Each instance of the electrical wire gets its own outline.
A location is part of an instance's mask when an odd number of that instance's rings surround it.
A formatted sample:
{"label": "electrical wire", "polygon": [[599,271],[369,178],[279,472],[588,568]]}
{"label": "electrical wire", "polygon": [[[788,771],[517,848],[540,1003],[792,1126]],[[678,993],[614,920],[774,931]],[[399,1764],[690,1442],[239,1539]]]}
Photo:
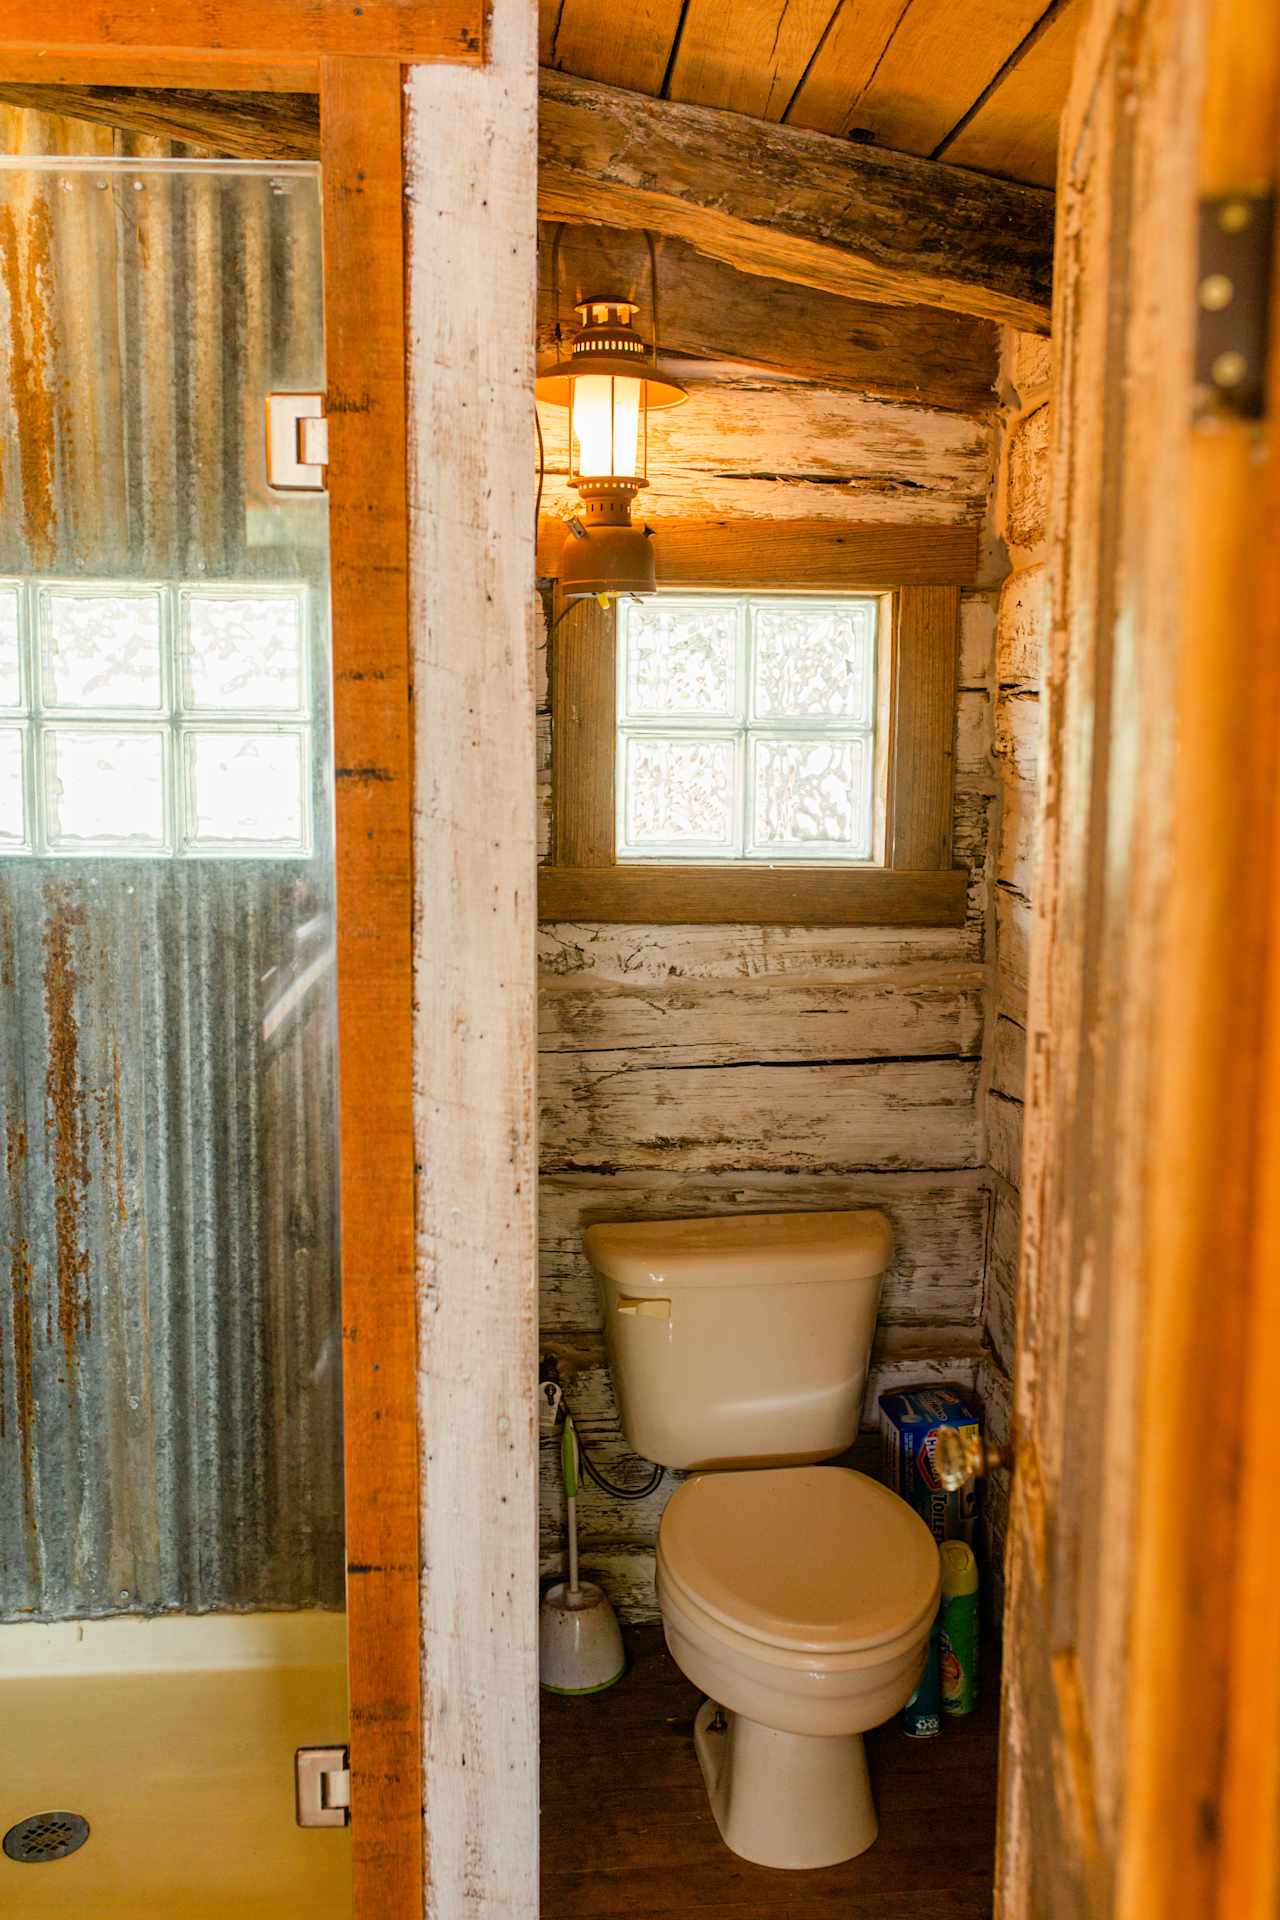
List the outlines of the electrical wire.
{"label": "electrical wire", "polygon": [[649,1479],[637,1488],[622,1488],[612,1483],[594,1466],[587,1451],[582,1444],[580,1432],[578,1438],[580,1458],[587,1475],[598,1487],[613,1497],[624,1502],[638,1502],[647,1498],[655,1492],[665,1478],[666,1468],[656,1464]]}
{"label": "electrical wire", "polygon": [[[667,1471],[663,1466],[655,1464],[649,1479],[638,1487],[624,1488],[610,1482],[594,1464],[583,1441],[580,1427],[575,1420],[573,1424],[580,1463],[586,1474],[599,1488],[614,1498],[627,1503],[639,1502],[651,1496],[661,1484]],[[562,1394],[561,1401],[565,1413],[571,1417],[571,1412]]]}

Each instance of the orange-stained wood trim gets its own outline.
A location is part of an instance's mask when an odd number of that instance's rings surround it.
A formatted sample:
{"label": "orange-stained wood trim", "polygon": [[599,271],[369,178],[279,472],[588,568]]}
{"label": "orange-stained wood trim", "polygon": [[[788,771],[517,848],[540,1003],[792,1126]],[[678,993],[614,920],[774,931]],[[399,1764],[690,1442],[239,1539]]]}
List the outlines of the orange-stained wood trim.
{"label": "orange-stained wood trim", "polygon": [[401,67],[399,61],[323,61],[321,69],[326,345],[331,451],[329,486],[335,701],[344,1403],[354,1886],[358,1920],[420,1920],[423,1905],[415,1205],[412,1051],[412,758],[410,723]]}
{"label": "orange-stained wood trim", "polygon": [[173,89],[178,91],[317,92],[319,84],[319,57],[265,52],[174,52],[163,47],[113,48],[98,46],[49,47],[6,42],[0,32],[0,77],[11,83],[49,86],[108,86]]}
{"label": "orange-stained wood trim", "polygon": [[484,10],[481,0],[327,0],[102,0],[97,6],[78,0],[0,0],[0,59],[8,48],[59,57],[96,50],[158,54],[188,53],[218,57],[237,54],[393,57],[404,62],[442,60],[454,63],[479,63],[484,53]]}

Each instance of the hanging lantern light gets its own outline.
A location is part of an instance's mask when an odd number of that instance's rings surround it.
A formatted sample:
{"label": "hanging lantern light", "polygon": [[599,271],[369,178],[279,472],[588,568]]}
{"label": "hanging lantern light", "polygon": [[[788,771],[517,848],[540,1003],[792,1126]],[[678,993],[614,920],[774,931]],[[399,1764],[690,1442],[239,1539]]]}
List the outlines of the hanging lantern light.
{"label": "hanging lantern light", "polygon": [[[584,300],[574,307],[581,323],[570,352],[535,383],[536,398],[569,410],[569,481],[582,499],[581,513],[571,517],[561,565],[561,591],[567,596],[654,592],[656,584],[654,543],[647,529],[631,526],[631,505],[637,493],[647,485],[648,413],[676,405],[686,397],[685,388],[657,374],[657,295],[654,247],[649,239],[655,336],[651,347],[635,329],[636,303],[611,296]],[[553,297],[558,317],[558,229],[553,244]]]}

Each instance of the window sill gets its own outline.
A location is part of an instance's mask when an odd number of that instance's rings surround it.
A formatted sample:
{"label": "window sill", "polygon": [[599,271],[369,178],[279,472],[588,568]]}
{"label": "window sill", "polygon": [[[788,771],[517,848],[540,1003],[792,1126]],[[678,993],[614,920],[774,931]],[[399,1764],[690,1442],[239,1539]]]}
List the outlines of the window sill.
{"label": "window sill", "polygon": [[969,876],[965,869],[907,870],[860,868],[637,864],[594,868],[548,866],[539,868],[538,911],[540,920],[642,924],[853,926],[883,925],[929,927],[958,926],[964,924]]}

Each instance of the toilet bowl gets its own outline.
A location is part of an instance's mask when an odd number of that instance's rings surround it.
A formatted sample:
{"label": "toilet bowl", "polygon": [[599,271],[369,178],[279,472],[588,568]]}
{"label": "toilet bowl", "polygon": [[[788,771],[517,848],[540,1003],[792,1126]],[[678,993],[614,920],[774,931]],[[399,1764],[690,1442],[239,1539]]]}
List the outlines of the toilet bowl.
{"label": "toilet bowl", "polygon": [[838,1467],[807,1467],[697,1475],[677,1490],[664,1513],[657,1549],[658,1596],[669,1651],[686,1676],[709,1697],[694,1726],[697,1754],[720,1833],[732,1850],[758,1864],[792,1869],[833,1865],[870,1846],[878,1831],[861,1736],[903,1707],[920,1679],[939,1592],[939,1555],[929,1530],[905,1502],[866,1476]]}

